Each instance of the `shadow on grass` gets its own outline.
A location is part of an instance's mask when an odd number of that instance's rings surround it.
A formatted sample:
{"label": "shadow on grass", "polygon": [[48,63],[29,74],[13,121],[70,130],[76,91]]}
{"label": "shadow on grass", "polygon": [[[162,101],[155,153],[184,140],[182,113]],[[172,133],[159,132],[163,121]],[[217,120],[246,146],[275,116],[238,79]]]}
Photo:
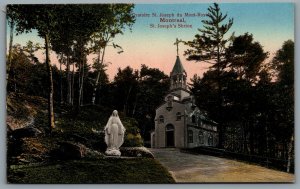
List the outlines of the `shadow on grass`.
{"label": "shadow on grass", "polygon": [[111,159],[91,160],[82,160],[62,161],[46,165],[30,166],[19,168],[10,168],[8,171],[8,183],[22,183],[33,184],[37,183],[44,184],[89,184],[122,183],[174,183],[175,181],[169,173],[156,159],[144,158],[122,159],[115,158]]}

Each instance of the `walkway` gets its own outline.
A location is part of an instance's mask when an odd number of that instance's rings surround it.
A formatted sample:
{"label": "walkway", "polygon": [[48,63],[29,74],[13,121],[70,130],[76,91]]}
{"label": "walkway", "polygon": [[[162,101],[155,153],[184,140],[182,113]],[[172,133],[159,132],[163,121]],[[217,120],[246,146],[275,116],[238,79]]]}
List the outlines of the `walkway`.
{"label": "walkway", "polygon": [[169,171],[173,176],[176,181],[180,183],[186,182],[190,182],[194,183],[199,182],[282,182],[286,183],[295,181],[295,175],[270,169],[259,166],[228,159],[205,155],[196,155],[185,153],[181,153],[178,149],[170,148],[163,148],[161,149],[148,149],[153,153],[154,157],[162,163]]}

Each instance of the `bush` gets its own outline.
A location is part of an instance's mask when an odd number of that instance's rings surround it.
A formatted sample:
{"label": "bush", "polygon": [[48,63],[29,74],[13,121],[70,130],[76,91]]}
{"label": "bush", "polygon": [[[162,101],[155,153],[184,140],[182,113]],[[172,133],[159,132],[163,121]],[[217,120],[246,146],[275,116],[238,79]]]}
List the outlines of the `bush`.
{"label": "bush", "polygon": [[139,134],[133,135],[135,134],[130,133],[126,133],[124,139],[124,144],[121,146],[130,147],[139,147],[143,146],[143,141],[141,135]]}
{"label": "bush", "polygon": [[140,134],[140,132],[138,127],[138,123],[134,118],[130,118],[124,117],[126,118],[121,118],[124,126],[126,129],[125,137],[124,138],[124,142],[123,146],[130,147],[138,147],[143,146],[143,140]]}

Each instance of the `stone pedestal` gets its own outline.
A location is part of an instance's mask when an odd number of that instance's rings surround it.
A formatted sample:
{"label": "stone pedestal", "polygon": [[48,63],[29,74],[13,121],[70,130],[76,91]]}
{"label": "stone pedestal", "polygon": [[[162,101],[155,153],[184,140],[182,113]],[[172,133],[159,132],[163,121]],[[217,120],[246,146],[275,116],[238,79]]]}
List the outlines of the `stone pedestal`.
{"label": "stone pedestal", "polygon": [[115,149],[109,149],[105,151],[105,154],[109,156],[121,156],[121,152],[119,150]]}

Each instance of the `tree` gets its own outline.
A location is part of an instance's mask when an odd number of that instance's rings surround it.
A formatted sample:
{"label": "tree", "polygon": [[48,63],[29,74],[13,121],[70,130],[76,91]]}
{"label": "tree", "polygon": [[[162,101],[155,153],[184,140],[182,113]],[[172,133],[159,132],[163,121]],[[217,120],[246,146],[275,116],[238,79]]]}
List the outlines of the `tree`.
{"label": "tree", "polygon": [[[226,109],[224,114],[228,113],[227,107],[233,110],[240,110],[235,113],[240,120],[234,119],[241,124],[241,133],[244,133],[244,149],[249,149],[243,153],[247,153],[254,154],[254,140],[256,129],[256,120],[257,106],[256,101],[258,100],[254,94],[256,94],[256,87],[252,86],[257,84],[259,79],[262,79],[264,73],[263,64],[268,55],[263,49],[259,42],[254,42],[252,34],[245,33],[244,35],[233,37],[232,42],[226,50],[226,54],[223,63],[222,67],[226,68],[227,73],[228,72],[236,73],[236,77],[230,81],[226,79],[222,79],[222,89],[223,103]],[[264,75],[265,79],[269,79],[265,77],[267,75]],[[244,98],[239,98],[242,96]],[[250,146],[247,148],[245,146]],[[245,136],[249,135],[249,137]]]}
{"label": "tree", "polygon": [[262,65],[266,58],[268,57],[268,53],[264,51],[262,47],[259,42],[253,42],[253,34],[244,33],[246,34],[238,36],[233,38],[233,40],[229,47],[226,49],[226,53],[224,62],[222,66],[231,70],[237,73],[239,77],[238,79],[244,79],[250,82],[254,83],[257,79],[263,65]]}
{"label": "tree", "polygon": [[71,59],[72,60],[74,53],[73,48],[74,50],[74,45],[76,33],[76,25],[78,21],[76,15],[77,15],[79,11],[79,7],[78,5],[74,5],[68,4],[70,5],[64,5],[61,10],[58,14],[59,17],[64,18],[60,20],[60,24],[58,25],[59,35],[55,35],[51,36],[52,42],[52,48],[55,52],[63,57],[65,56],[66,71],[67,79],[67,92],[66,101],[68,104],[72,104],[72,81],[70,69],[72,63]]}
{"label": "tree", "polygon": [[[17,21],[17,19],[14,19],[18,16],[18,12],[16,8],[12,6],[7,6],[7,19],[10,29],[9,47],[8,51],[7,64],[7,74],[6,76],[8,81],[10,72],[12,76],[13,79],[15,76],[14,71],[13,69],[14,65],[12,65],[12,56],[13,40],[13,36],[15,25]],[[16,84],[14,84],[14,90],[16,93]]]}
{"label": "tree", "polygon": [[134,100],[132,114],[139,123],[139,129],[140,127],[142,137],[146,140],[150,140],[150,131],[154,129],[154,125],[155,111],[158,106],[164,101],[164,97],[167,93],[170,87],[169,84],[169,77],[163,72],[156,68],[150,68],[145,65],[142,65],[139,74],[138,86],[138,90],[136,95],[136,99]]}
{"label": "tree", "polygon": [[[16,85],[18,93],[23,93],[27,95],[39,96],[44,98],[48,98],[48,88],[44,86],[48,81],[48,76],[47,69],[44,63],[36,62],[31,61],[33,60],[37,60],[36,56],[34,58],[27,52],[29,47],[25,46],[21,46],[20,44],[14,44],[12,52],[12,62],[14,66],[14,70],[15,76],[14,78],[9,78],[7,88],[8,92],[14,92],[14,85]],[[53,82],[54,88],[58,88],[59,83],[55,81],[59,81],[59,74],[58,69],[54,66],[52,66],[53,78]],[[54,91],[54,99],[58,97],[58,91]]]}
{"label": "tree", "polygon": [[273,100],[276,104],[278,114],[280,122],[281,129],[285,131],[287,140],[284,142],[288,143],[288,153],[287,172],[291,171],[294,147],[294,43],[292,40],[288,40],[283,43],[281,48],[276,53],[271,63],[273,68],[277,71],[278,79],[278,92],[276,96],[277,98]]}
{"label": "tree", "polygon": [[99,84],[101,72],[102,67],[105,67],[104,59],[106,48],[110,45],[114,47],[119,49],[118,53],[123,52],[123,49],[118,45],[112,42],[112,40],[115,36],[119,34],[123,34],[123,32],[127,25],[130,29],[135,20],[134,18],[133,9],[134,5],[130,4],[112,4],[107,7],[109,11],[109,15],[107,15],[107,19],[103,20],[102,27],[92,35],[91,39],[92,45],[92,49],[97,55],[97,60],[95,63],[95,67],[98,73],[95,82],[93,92],[92,100],[92,104],[95,104],[96,94],[97,89]]}
{"label": "tree", "polygon": [[104,22],[110,14],[108,7],[108,4],[103,4],[99,5],[77,5],[78,7],[76,14],[76,18],[77,20],[74,24],[74,29],[75,37],[74,39],[75,43],[74,48],[77,61],[79,77],[78,80],[79,89],[78,87],[78,98],[77,109],[79,112],[80,106],[82,103],[83,86],[85,73],[85,66],[87,59],[87,55],[91,52],[87,46],[87,45],[90,40],[90,38],[95,31],[101,30],[105,26]]}
{"label": "tree", "polygon": [[13,74],[9,74],[9,76],[7,82],[7,91],[10,92],[12,91],[15,92],[23,91],[24,87],[24,82],[25,84],[29,77],[28,70],[30,70],[31,62],[29,58],[25,53],[22,46],[20,44],[16,44],[12,46],[11,53],[11,61],[10,61],[12,66],[9,72],[13,72]]}
{"label": "tree", "polygon": [[[113,97],[111,89],[113,88],[109,80],[108,76],[106,72],[106,67],[101,67],[99,68],[95,69],[91,69],[94,71],[89,72],[88,79],[87,77],[86,83],[86,87],[84,90],[85,96],[84,101],[85,99],[85,103],[90,103],[90,99],[92,99],[93,95],[94,94],[90,92],[94,90],[95,79],[100,71],[99,84],[97,88],[96,95],[98,97],[102,97],[100,98],[96,98],[95,103],[95,104],[105,106],[110,106],[112,103]],[[94,66],[96,64],[93,64],[93,68]],[[93,61],[98,61],[96,60],[95,60]]]}
{"label": "tree", "polygon": [[278,79],[280,83],[288,85],[289,87],[293,87],[294,83],[294,43],[292,40],[288,40],[284,42],[281,48],[276,53],[271,63],[272,64],[272,68],[276,70],[278,74]]}
{"label": "tree", "polygon": [[[221,63],[222,69],[221,71],[214,69],[208,71],[202,76],[204,78],[194,77],[192,87],[192,91],[195,95],[197,104],[200,108],[207,110],[210,117],[218,119],[224,127],[223,133],[225,149],[233,150],[239,152],[250,154],[254,154],[255,142],[255,137],[258,136],[257,127],[258,129],[256,116],[260,110],[258,109],[260,100],[265,98],[258,93],[256,86],[259,78],[268,85],[270,80],[263,67],[264,60],[266,59],[268,53],[264,52],[263,48],[258,42],[254,42],[253,36],[246,33],[246,34],[232,38],[232,42],[230,44],[225,50],[224,58]],[[239,145],[238,146],[236,140],[240,140]],[[232,134],[237,135],[232,139]],[[221,91],[218,90],[221,85]],[[255,98],[258,96],[262,98]],[[204,101],[201,99],[207,99]]]}
{"label": "tree", "polygon": [[42,48],[39,43],[35,43],[35,45],[30,39],[26,44],[26,45],[23,49],[24,52],[28,53],[28,56],[32,63],[36,63],[39,62],[37,57],[36,57],[34,53],[41,49],[42,49]]}
{"label": "tree", "polygon": [[184,43],[191,48],[186,50],[184,55],[187,56],[187,60],[194,61],[206,62],[212,64],[211,69],[217,70],[217,74],[218,100],[218,107],[219,116],[215,118],[219,123],[219,147],[222,148],[223,142],[222,135],[223,137],[223,130],[222,125],[219,119],[222,113],[221,110],[221,106],[222,102],[221,95],[220,76],[222,67],[221,66],[223,59],[224,61],[226,45],[229,39],[225,39],[225,35],[231,27],[233,23],[233,18],[229,19],[227,23],[223,24],[223,23],[227,17],[227,14],[223,15],[217,3],[212,4],[214,5],[208,8],[207,20],[202,20],[203,25],[204,29],[198,29],[200,33],[195,35],[195,39],[192,41],[188,41]]}
{"label": "tree", "polygon": [[140,70],[135,70],[128,66],[123,69],[119,68],[113,82],[109,84],[103,85],[103,90],[97,90],[102,92],[102,98],[101,105],[105,105],[123,112],[123,116],[131,117],[135,118],[138,122],[142,137],[146,140],[150,140],[150,130],[154,129],[154,123],[155,111],[158,106],[164,101],[164,94],[167,94],[169,87],[169,77],[157,68],[150,68],[145,65],[142,65]]}
{"label": "tree", "polygon": [[123,70],[119,68],[117,74],[114,79],[115,93],[114,91],[115,97],[115,106],[116,106],[118,110],[123,110],[124,115],[127,116],[132,116],[133,102],[135,101],[138,88],[138,80],[139,74],[137,70],[133,70],[131,67],[127,66],[127,67],[123,69]]}
{"label": "tree", "polygon": [[231,27],[233,23],[233,18],[229,19],[228,23],[222,24],[225,19],[227,18],[227,14],[223,15],[221,12],[218,4],[214,2],[214,5],[209,7],[207,16],[209,17],[208,20],[202,20],[203,25],[204,29],[197,29],[201,33],[195,35],[195,39],[192,41],[188,41],[184,43],[191,48],[185,51],[185,56],[188,56],[187,60],[203,61],[212,64],[214,64],[219,70],[221,61],[225,54],[226,44],[230,39],[225,39],[225,35]]}
{"label": "tree", "polygon": [[51,33],[53,35],[57,34],[57,26],[61,18],[57,17],[61,5],[10,5],[7,7],[14,7],[18,12],[18,16],[14,17],[17,21],[17,25],[16,29],[18,33],[29,32],[34,29],[38,30],[38,35],[44,39],[45,43],[45,48],[46,60],[45,62],[47,67],[48,77],[48,87],[49,91],[48,96],[48,112],[49,126],[51,130],[55,128],[54,117],[54,111],[53,106],[54,102],[53,97],[54,92],[53,87],[52,68],[50,64],[50,41],[49,37]]}

